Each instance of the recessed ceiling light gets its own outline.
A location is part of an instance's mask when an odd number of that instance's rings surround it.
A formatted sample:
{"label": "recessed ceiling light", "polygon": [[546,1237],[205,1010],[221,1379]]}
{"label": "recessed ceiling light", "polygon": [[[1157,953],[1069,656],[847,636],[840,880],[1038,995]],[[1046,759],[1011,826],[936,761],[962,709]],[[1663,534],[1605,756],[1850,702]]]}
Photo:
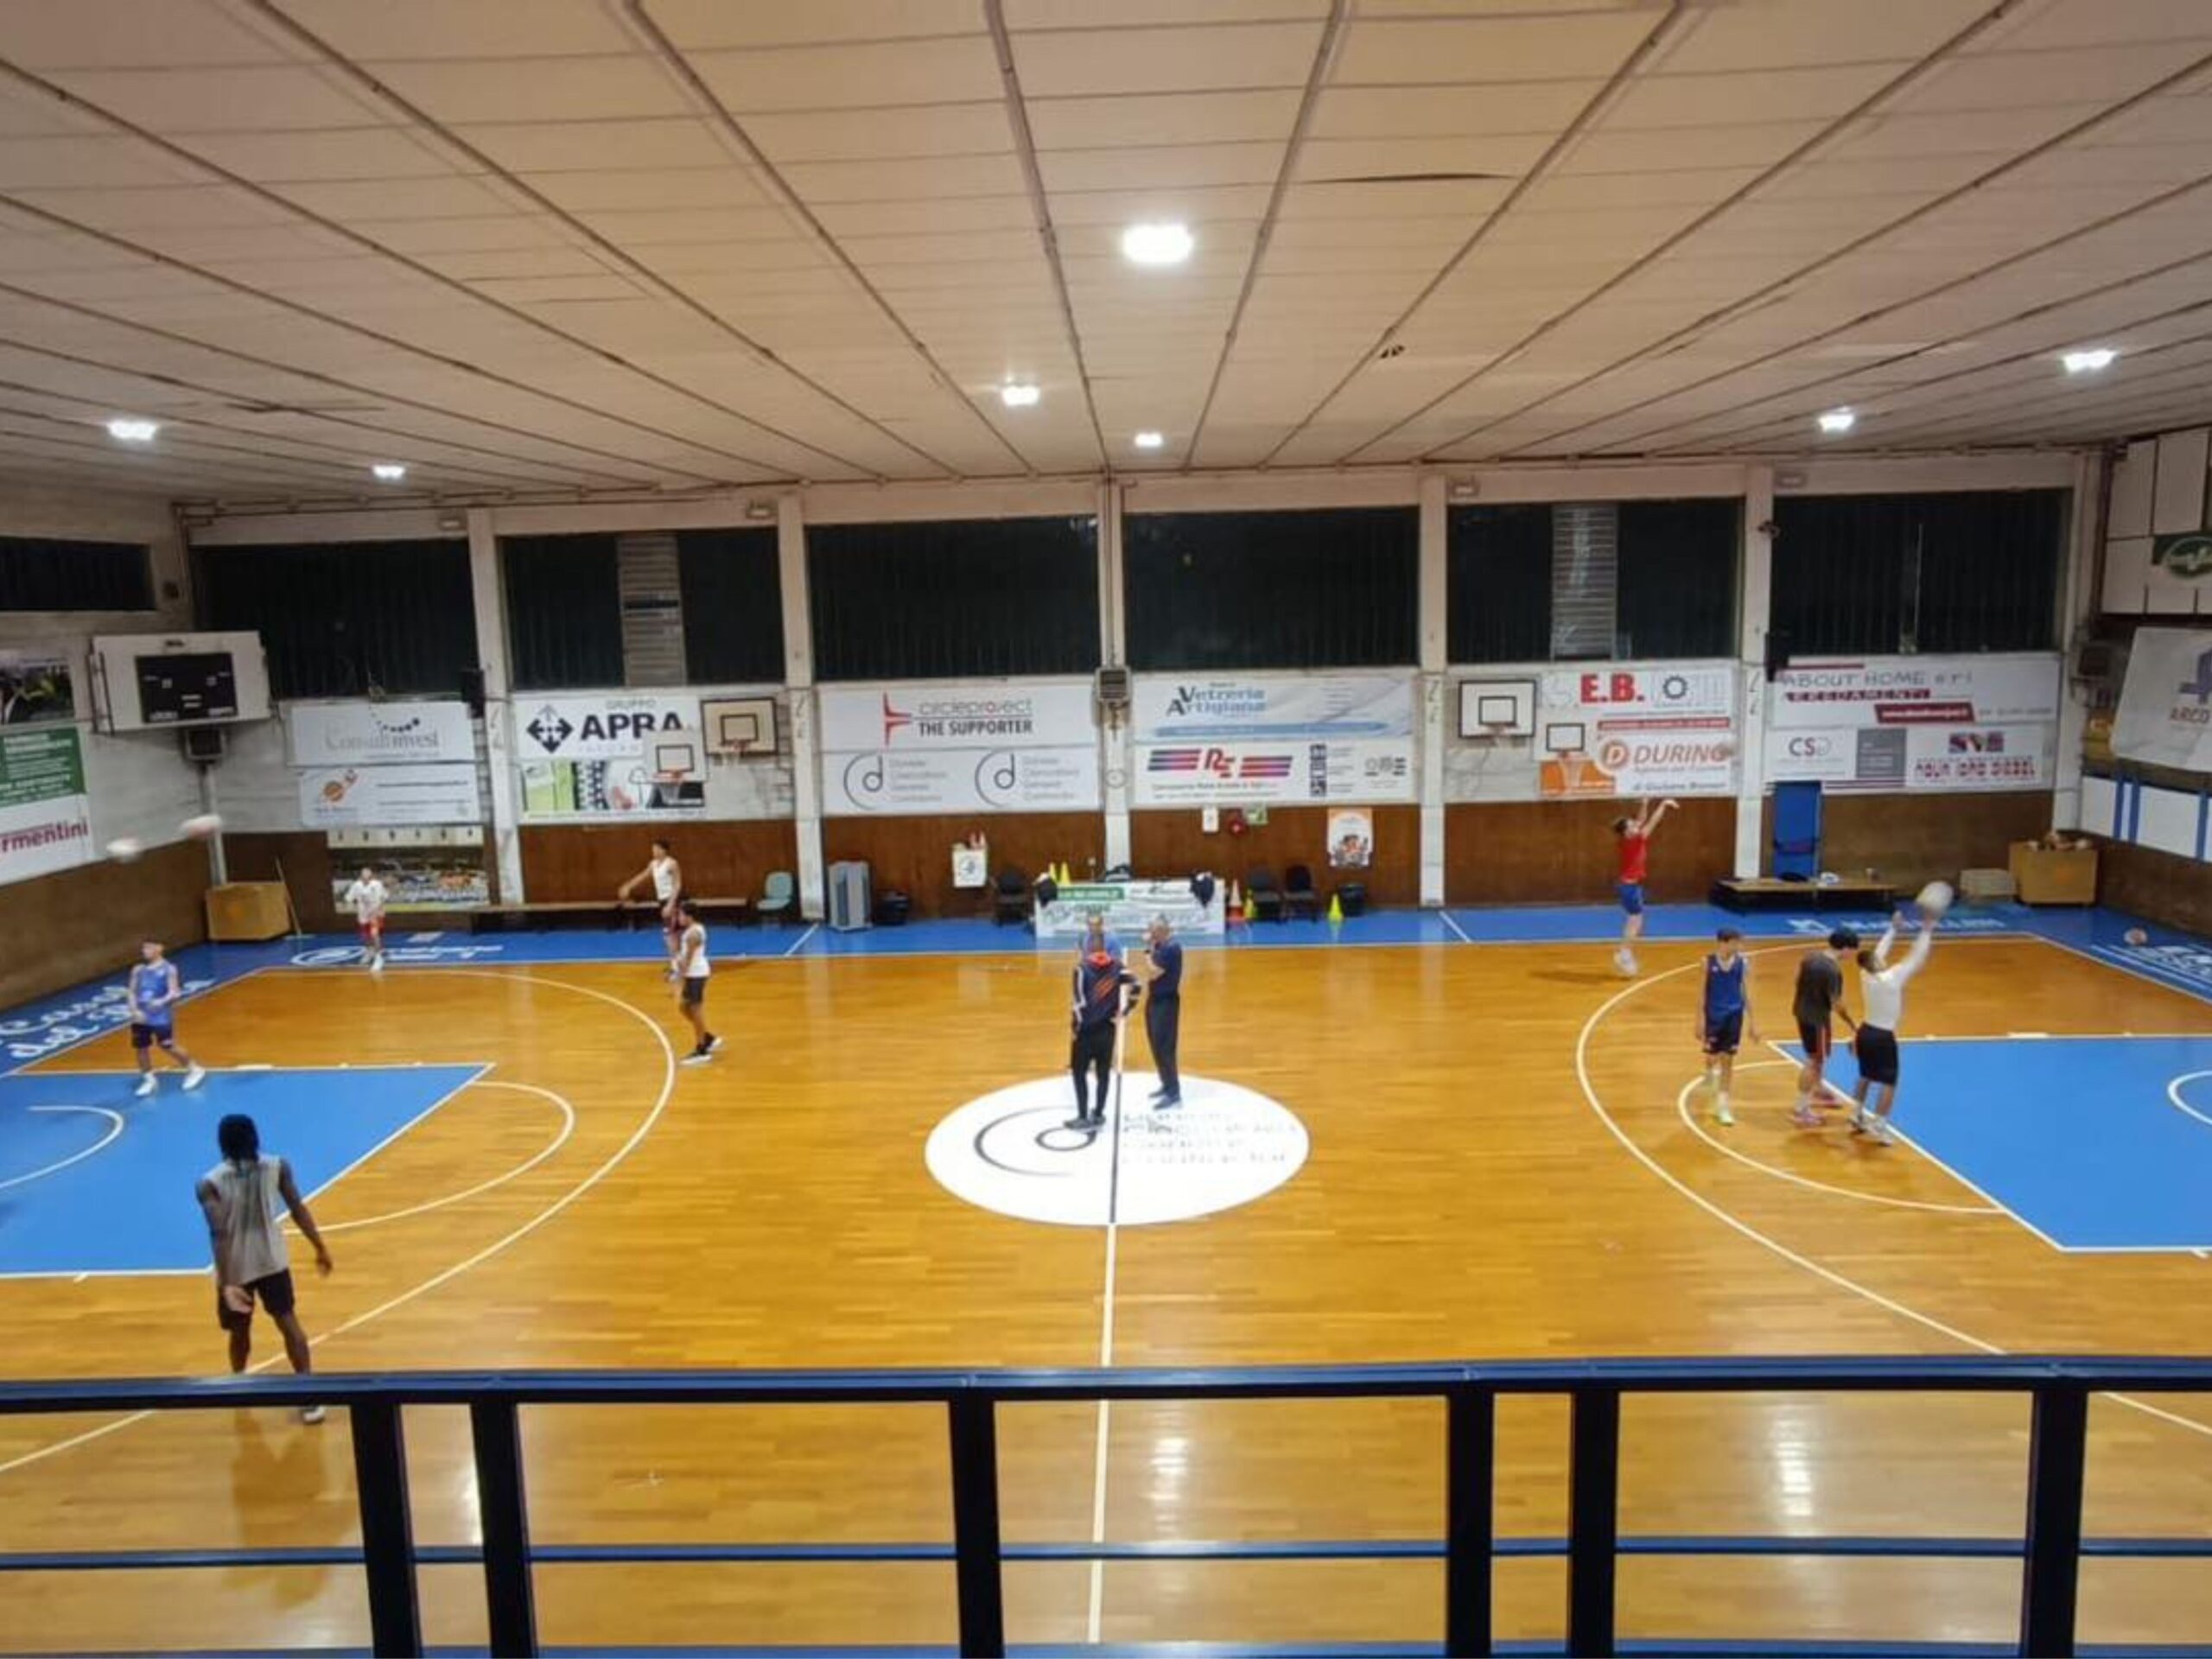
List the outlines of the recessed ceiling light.
{"label": "recessed ceiling light", "polygon": [[2118,354],[2114,349],[2100,347],[2069,351],[2062,355],[2062,364],[2066,372],[2071,374],[2097,372],[2107,367],[2115,360]]}
{"label": "recessed ceiling light", "polygon": [[136,442],[151,442],[160,429],[158,423],[149,419],[129,417],[117,417],[107,421],[106,429],[110,435],[120,441]]}
{"label": "recessed ceiling light", "polygon": [[1004,405],[1011,409],[1033,406],[1041,400],[1041,388],[1033,384],[1008,382],[1000,387],[1000,396]]}
{"label": "recessed ceiling light", "polygon": [[1836,435],[1847,432],[1853,429],[1857,418],[1854,411],[1848,408],[1840,408],[1821,413],[1817,417],[1818,429],[1824,434]]}
{"label": "recessed ceiling light", "polygon": [[1133,442],[1135,448],[1144,450],[1157,450],[1164,446],[1165,440],[1163,433],[1154,430],[1145,430],[1135,433]]}
{"label": "recessed ceiling light", "polygon": [[1190,257],[1196,243],[1187,226],[1179,222],[1138,223],[1125,229],[1121,244],[1124,257],[1137,264],[1150,266],[1179,265]]}
{"label": "recessed ceiling light", "polygon": [[390,483],[401,481],[406,477],[408,469],[403,463],[374,463],[371,469],[374,477],[380,481]]}

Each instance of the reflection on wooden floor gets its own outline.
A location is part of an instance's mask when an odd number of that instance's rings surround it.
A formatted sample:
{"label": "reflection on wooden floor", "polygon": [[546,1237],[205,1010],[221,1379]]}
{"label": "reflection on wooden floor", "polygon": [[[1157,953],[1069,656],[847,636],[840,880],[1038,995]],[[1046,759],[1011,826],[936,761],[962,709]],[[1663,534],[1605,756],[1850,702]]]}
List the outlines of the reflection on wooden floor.
{"label": "reflection on wooden floor", "polygon": [[[1789,1130],[1785,1068],[1746,1071],[1730,1145],[1822,1191],[1730,1159],[1691,1131],[1675,1102],[1698,1065],[1688,1036],[1691,946],[1650,948],[1644,983],[1624,993],[1601,947],[1445,947],[1194,956],[1185,1002],[1184,1067],[1272,1095],[1307,1125],[1311,1161],[1271,1197],[1205,1220],[1121,1232],[1112,1357],[1126,1365],[1549,1355],[2212,1350],[2212,1264],[2190,1255],[2061,1255],[1917,1156]],[[955,1200],[924,1169],[922,1143],[947,1110],[1065,1060],[1064,963],[1056,957],[743,963],[714,982],[724,1054],[706,1069],[672,1067],[680,1022],[653,969],[627,966],[251,976],[192,1007],[187,1039],[213,1065],[468,1061],[570,1102],[577,1128],[555,1155],[469,1199],[337,1235],[338,1275],[303,1289],[323,1368],[1088,1365],[1101,1357],[1104,1235],[1006,1220]],[[525,1417],[533,1530],[539,1541],[944,1539],[950,1532],[941,1417],[917,1408],[608,1411],[546,1408]],[[1624,1428],[1623,1532],[2018,1533],[2026,1408],[2016,1399],[1630,1399]],[[342,1543],[356,1527],[346,1430],[244,1412],[139,1421],[0,1419],[0,1548]],[[1112,1539],[1440,1536],[1442,1421],[1429,1405],[1133,1405],[1112,1411],[1103,1468],[1105,1535]],[[541,1626],[550,1643],[950,1641],[951,1572],[931,1566],[542,1567]],[[1786,1559],[1624,1563],[1624,1635],[2008,1639],[2018,1612],[2014,1563]],[[313,1646],[366,1640],[357,1571],[14,1577],[0,1640],[14,1648]],[[1250,1565],[1109,1564],[1095,1588],[1104,1638],[1315,1640],[1437,1637],[1441,1578],[1433,1564]],[[2212,1033],[2212,1008],[2030,939],[1946,942],[1911,1001],[1922,1034]],[[222,1362],[204,1279],[0,1282],[16,1376],[209,1372]],[[320,1205],[328,1224],[407,1210],[500,1176],[544,1148],[555,1123],[525,1096],[474,1087],[350,1175]],[[2101,1400],[2092,1416],[2090,1533],[2200,1534],[2212,1507],[2212,1400],[2172,1400],[2180,1421]],[[1013,1409],[1001,1452],[1009,1538],[1089,1540],[1099,1468],[1095,1407]],[[2212,1630],[2212,1574],[2202,1563],[2090,1563],[2084,1571],[2083,1639],[2178,1642]],[[1565,1517],[1565,1410],[1533,1400],[1501,1408],[1500,1533],[1558,1534]],[[418,1538],[470,1540],[475,1507],[462,1417],[423,1410],[408,1420]],[[1091,1632],[1092,1569],[1052,1564],[1008,1569],[1013,1639],[1077,1643]],[[1497,1568],[1501,1637],[1556,1636],[1564,1619],[1560,1564],[1510,1560]],[[424,1574],[430,1639],[482,1642],[480,1580],[459,1567]],[[1755,959],[1770,1035],[1782,1034],[1794,946]],[[120,1037],[66,1054],[48,1071],[127,1065]]]}

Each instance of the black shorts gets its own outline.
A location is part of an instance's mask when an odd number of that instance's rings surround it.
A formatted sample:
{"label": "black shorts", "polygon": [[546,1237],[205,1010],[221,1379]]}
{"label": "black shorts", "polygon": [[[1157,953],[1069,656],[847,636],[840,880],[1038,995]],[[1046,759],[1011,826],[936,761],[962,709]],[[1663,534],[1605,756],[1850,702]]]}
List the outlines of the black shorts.
{"label": "black shorts", "polygon": [[1801,1046],[1808,1059],[1824,1062],[1830,1054],[1832,1044],[1831,1027],[1828,1022],[1813,1023],[1800,1019],[1798,1026]]}
{"label": "black shorts", "polygon": [[1860,1077],[1868,1083],[1895,1088],[1899,1077],[1899,1052],[1895,1033],[1879,1027],[1860,1027],[1853,1044]]}
{"label": "black shorts", "polygon": [[698,1007],[703,1004],[708,982],[705,976],[687,976],[683,980],[680,995],[682,1006]]}
{"label": "black shorts", "polygon": [[[296,1305],[294,1281],[288,1268],[245,1284],[245,1292],[274,1318],[292,1314]],[[247,1329],[251,1323],[251,1312],[238,1313],[224,1303],[219,1284],[217,1304],[219,1324],[226,1331]]]}
{"label": "black shorts", "polygon": [[1741,1011],[1707,1021],[1703,1051],[1708,1055],[1735,1054],[1740,1046],[1744,1019]]}
{"label": "black shorts", "polygon": [[130,1027],[131,1045],[135,1050],[145,1051],[157,1043],[168,1044],[174,1041],[174,1025],[154,1025],[135,1022]]}

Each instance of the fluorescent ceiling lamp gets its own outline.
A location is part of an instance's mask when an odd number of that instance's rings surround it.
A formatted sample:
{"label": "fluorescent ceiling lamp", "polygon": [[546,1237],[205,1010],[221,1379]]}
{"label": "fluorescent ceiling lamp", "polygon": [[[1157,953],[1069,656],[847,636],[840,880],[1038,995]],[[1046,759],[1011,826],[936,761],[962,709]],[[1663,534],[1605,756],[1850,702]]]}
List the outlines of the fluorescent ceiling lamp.
{"label": "fluorescent ceiling lamp", "polygon": [[159,423],[148,418],[117,417],[107,421],[106,429],[110,435],[120,441],[136,442],[147,442],[152,441],[159,430]]}
{"label": "fluorescent ceiling lamp", "polygon": [[2118,354],[2114,349],[2100,347],[2069,351],[2062,355],[2062,364],[2067,372],[2073,374],[2097,372],[2107,367],[2115,360]]}
{"label": "fluorescent ceiling lamp", "polygon": [[1038,404],[1041,397],[1041,389],[1035,385],[1009,382],[1000,387],[1000,396],[1004,405],[1009,409],[1030,407]]}
{"label": "fluorescent ceiling lamp", "polygon": [[1853,429],[1857,418],[1854,411],[1848,408],[1840,408],[1821,413],[1816,418],[1819,429],[1823,434],[1838,435],[1847,432]]}
{"label": "fluorescent ceiling lamp", "polygon": [[405,478],[408,469],[403,463],[377,463],[372,465],[371,469],[374,477],[378,480],[389,483],[399,482]]}
{"label": "fluorescent ceiling lamp", "polygon": [[1157,450],[1164,447],[1164,434],[1155,430],[1144,430],[1134,435],[1133,442],[1135,448],[1144,450]]}
{"label": "fluorescent ceiling lamp", "polygon": [[1134,224],[1122,232],[1122,249],[1126,258],[1137,264],[1149,266],[1179,265],[1189,257],[1196,243],[1187,226],[1179,222]]}

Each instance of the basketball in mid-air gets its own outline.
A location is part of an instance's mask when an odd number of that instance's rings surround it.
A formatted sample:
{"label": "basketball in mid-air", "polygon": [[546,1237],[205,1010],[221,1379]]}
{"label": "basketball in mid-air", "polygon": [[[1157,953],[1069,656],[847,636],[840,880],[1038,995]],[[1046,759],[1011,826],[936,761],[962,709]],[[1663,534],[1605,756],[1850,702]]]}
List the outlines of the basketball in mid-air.
{"label": "basketball in mid-air", "polygon": [[1951,907],[1955,900],[1955,892],[1949,884],[1939,880],[1931,882],[1921,890],[1916,901],[1923,914],[1931,920],[1940,919]]}
{"label": "basketball in mid-air", "polygon": [[209,839],[222,831],[224,821],[219,813],[208,813],[190,817],[183,821],[180,827],[183,834],[191,839],[204,840]]}
{"label": "basketball in mid-air", "polygon": [[142,843],[133,837],[119,837],[109,842],[105,849],[107,856],[112,861],[121,863],[129,863],[136,861],[143,852]]}
{"label": "basketball in mid-air", "polygon": [[2140,927],[2132,927],[2126,931],[2123,937],[2125,944],[2132,947],[2142,947],[2149,943],[2147,932]]}

